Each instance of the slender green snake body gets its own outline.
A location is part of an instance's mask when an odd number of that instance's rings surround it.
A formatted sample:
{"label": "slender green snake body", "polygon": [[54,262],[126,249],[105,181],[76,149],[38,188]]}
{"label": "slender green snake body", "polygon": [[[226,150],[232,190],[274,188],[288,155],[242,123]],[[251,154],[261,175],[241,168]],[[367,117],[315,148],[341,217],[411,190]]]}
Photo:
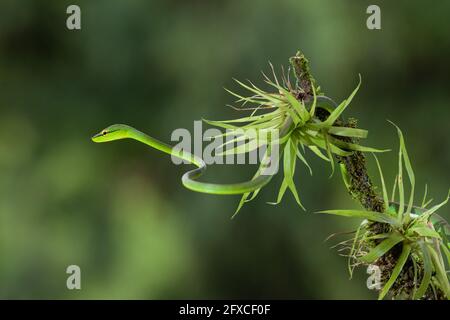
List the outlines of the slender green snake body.
{"label": "slender green snake body", "polygon": [[[104,142],[108,142],[127,138],[136,140],[158,150],[189,162],[198,168],[186,172],[182,177],[182,182],[185,187],[193,191],[205,193],[223,195],[242,194],[252,192],[261,188],[267,184],[272,179],[273,175],[263,175],[259,170],[252,180],[238,183],[226,184],[221,184],[202,182],[196,180],[206,171],[206,163],[199,157],[184,150],[175,148],[144,133],[130,126],[122,124],[114,124],[104,129],[100,132],[92,137],[92,141],[99,143]],[[289,116],[285,121],[279,133],[280,140],[289,133],[292,126],[292,120]],[[271,156],[266,154],[266,159],[262,160],[267,165],[273,160]],[[330,101],[327,96],[322,100]],[[280,143],[280,150],[282,150],[283,143]]]}

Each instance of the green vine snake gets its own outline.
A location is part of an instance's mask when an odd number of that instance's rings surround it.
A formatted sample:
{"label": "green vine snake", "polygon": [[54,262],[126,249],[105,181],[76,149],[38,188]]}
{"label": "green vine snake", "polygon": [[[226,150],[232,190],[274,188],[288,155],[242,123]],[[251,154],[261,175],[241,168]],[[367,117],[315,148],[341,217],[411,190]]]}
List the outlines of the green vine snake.
{"label": "green vine snake", "polygon": [[[205,193],[223,195],[242,194],[252,192],[261,188],[267,184],[272,179],[273,175],[262,175],[259,169],[253,179],[244,182],[228,184],[221,184],[202,182],[196,180],[206,171],[206,163],[199,157],[184,150],[175,148],[144,133],[130,126],[122,124],[114,124],[104,129],[92,137],[92,141],[99,143],[113,141],[127,138],[136,140],[158,150],[186,161],[196,166],[197,168],[186,172],[182,177],[182,182],[185,187],[193,191]],[[285,136],[289,134],[292,127],[292,120],[288,117],[279,132],[280,141],[282,141]],[[323,96],[317,96],[318,100],[321,100],[330,104],[337,105],[330,98]],[[269,165],[272,157],[266,153],[265,159],[261,160],[265,165]],[[282,149],[282,142],[280,142],[280,151]]]}

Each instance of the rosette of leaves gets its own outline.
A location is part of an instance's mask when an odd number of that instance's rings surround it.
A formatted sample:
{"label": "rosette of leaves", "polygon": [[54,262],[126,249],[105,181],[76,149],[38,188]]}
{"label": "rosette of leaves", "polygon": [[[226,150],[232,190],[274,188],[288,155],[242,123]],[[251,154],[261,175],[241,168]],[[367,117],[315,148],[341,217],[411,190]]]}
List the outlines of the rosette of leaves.
{"label": "rosette of leaves", "polygon": [[[238,98],[237,103],[241,103],[240,107],[231,106],[235,109],[252,111],[249,116],[236,119],[218,121],[204,120],[207,124],[228,130],[221,137],[233,137],[217,149],[219,155],[234,155],[251,152],[262,147],[267,147],[265,157],[271,144],[278,143],[280,152],[283,156],[284,178],[278,193],[277,200],[270,204],[278,204],[287,190],[290,190],[299,206],[304,209],[296,188],[294,177],[297,158],[306,166],[312,175],[312,170],[304,155],[306,148],[322,159],[331,163],[332,175],[334,170],[333,154],[341,156],[349,156],[353,151],[374,152],[383,152],[389,150],[380,150],[353,143],[345,142],[335,137],[366,138],[368,134],[367,130],[355,128],[336,126],[335,123],[349,105],[360,87],[361,79],[356,87],[347,99],[334,108],[330,107],[329,103],[331,99],[323,95],[315,95],[319,90],[311,80],[312,101],[305,101],[298,98],[298,88],[294,88],[289,79],[289,70],[287,78],[283,71],[282,82],[277,80],[272,64],[273,81],[263,73],[265,83],[275,90],[269,93],[250,82],[247,84],[235,79],[238,84],[251,93],[249,97],[227,90],[231,94]],[[250,201],[256,197],[260,189],[250,193],[243,194],[235,214],[239,211],[245,202]],[[329,116],[323,121],[319,120],[315,111],[320,107],[329,111]],[[266,130],[278,130],[279,134],[276,141],[271,140],[270,135],[261,134]],[[255,175],[260,175],[261,166]],[[252,131],[252,135],[245,134]],[[267,140],[264,136],[268,136]]]}
{"label": "rosette of leaves", "polygon": [[[448,240],[448,223],[436,212],[449,201],[449,196],[442,202],[427,209],[430,202],[426,200],[426,190],[420,207],[413,206],[414,200],[415,177],[405,145],[403,134],[400,129],[396,126],[400,142],[398,171],[392,192],[392,196],[389,200],[381,167],[375,155],[380,175],[385,212],[376,212],[361,210],[334,210],[320,211],[323,213],[347,217],[361,218],[365,219],[355,233],[354,238],[339,243],[340,250],[349,250],[349,271],[351,276],[354,267],[361,265],[377,265],[382,271],[382,282],[383,286],[379,293],[379,299],[383,299],[388,293],[394,298],[423,299],[430,298],[437,299],[450,299],[450,291],[449,280],[447,275],[450,262],[450,244]],[[406,202],[403,178],[403,171],[405,167],[410,184],[410,194]],[[398,203],[396,198],[398,193]]]}

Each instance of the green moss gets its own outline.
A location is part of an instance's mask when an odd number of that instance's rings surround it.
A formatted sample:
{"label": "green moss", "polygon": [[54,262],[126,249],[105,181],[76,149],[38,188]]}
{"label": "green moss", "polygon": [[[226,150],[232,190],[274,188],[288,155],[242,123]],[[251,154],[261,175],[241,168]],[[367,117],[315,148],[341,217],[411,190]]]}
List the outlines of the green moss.
{"label": "green moss", "polygon": [[312,86],[315,89],[317,94],[321,94],[320,89],[316,84],[315,78],[311,75],[309,64],[309,60],[304,56],[304,54],[298,51],[295,56],[291,57],[289,60],[292,67],[295,75],[297,79],[297,84],[296,88],[297,92],[297,97],[299,100],[308,101],[313,95]]}

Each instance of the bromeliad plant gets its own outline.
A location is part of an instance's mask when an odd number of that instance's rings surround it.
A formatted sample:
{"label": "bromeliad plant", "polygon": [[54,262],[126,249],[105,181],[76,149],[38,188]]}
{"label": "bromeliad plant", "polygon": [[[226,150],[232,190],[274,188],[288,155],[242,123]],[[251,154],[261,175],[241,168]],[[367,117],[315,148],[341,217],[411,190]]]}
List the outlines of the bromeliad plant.
{"label": "bromeliad plant", "polygon": [[[253,135],[253,131],[260,133],[266,130],[278,130],[281,136],[278,141],[284,154],[283,158],[284,178],[278,194],[276,201],[269,204],[278,204],[282,199],[285,192],[289,188],[299,206],[305,210],[299,197],[294,178],[297,157],[304,163],[312,176],[312,170],[304,155],[305,147],[322,159],[331,163],[332,175],[335,167],[333,155],[345,157],[351,155],[354,151],[367,152],[383,152],[389,150],[381,150],[338,139],[340,137],[359,139],[367,137],[367,130],[350,127],[336,126],[335,123],[349,105],[360,87],[361,79],[351,95],[340,104],[333,108],[326,104],[335,104],[331,99],[321,94],[317,95],[320,89],[308,74],[312,102],[306,97],[299,99],[300,95],[306,93],[290,82],[290,68],[286,77],[283,71],[281,84],[275,73],[273,66],[269,62],[273,76],[273,80],[263,74],[266,83],[275,89],[275,92],[268,92],[259,88],[249,81],[248,85],[236,80],[240,86],[252,93],[252,96],[243,96],[228,90],[233,95],[238,98],[237,103],[241,103],[240,107],[232,107],[238,110],[252,110],[251,116],[235,119],[218,121],[204,120],[207,124],[230,130],[221,137],[229,136],[234,137],[219,147],[221,149],[230,144],[239,146],[218,153],[221,155],[234,155],[251,152],[258,148],[267,147],[272,141],[262,138],[262,134]],[[260,188],[252,192],[244,193],[235,214],[241,209],[244,203],[255,198],[259,192]],[[316,114],[318,104],[329,113],[324,121],[318,118]],[[299,52],[296,57],[301,60],[305,58]],[[252,132],[251,136],[245,132]]]}
{"label": "bromeliad plant", "polygon": [[[413,205],[414,201],[415,177],[405,145],[403,134],[400,129],[396,126],[400,142],[399,155],[399,167],[392,193],[392,197],[389,201],[382,170],[377,158],[375,157],[381,180],[385,212],[376,212],[364,210],[329,210],[320,212],[346,217],[365,218],[363,222],[356,231],[354,238],[340,243],[341,250],[349,249],[349,271],[351,276],[355,265],[377,265],[380,269],[383,286],[379,294],[379,299],[383,299],[389,292],[393,298],[421,299],[426,298],[450,298],[450,287],[442,251],[446,257],[448,266],[450,259],[449,243],[447,239],[448,224],[435,213],[448,202],[449,196],[442,202],[428,209],[426,208],[430,201],[426,201],[426,190],[421,206],[417,207]],[[410,194],[408,202],[405,201],[405,193],[403,181],[403,165],[405,166],[410,185]],[[399,202],[395,202],[397,185],[398,189]]]}

